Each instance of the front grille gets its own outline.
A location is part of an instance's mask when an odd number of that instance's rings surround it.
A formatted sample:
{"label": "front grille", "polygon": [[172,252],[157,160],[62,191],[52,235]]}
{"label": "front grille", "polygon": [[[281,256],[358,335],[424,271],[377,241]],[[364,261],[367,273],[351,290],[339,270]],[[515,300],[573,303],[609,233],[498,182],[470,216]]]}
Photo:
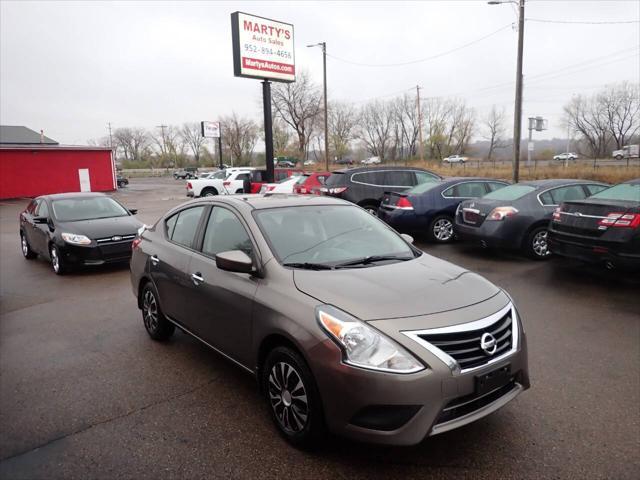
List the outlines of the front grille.
{"label": "front grille", "polygon": [[116,235],[108,237],[97,239],[96,240],[97,243],[102,246],[102,245],[113,244],[121,242],[131,242],[136,236],[135,232],[134,234],[120,235]]}
{"label": "front grille", "polygon": [[447,404],[435,422],[436,425],[454,420],[461,417],[474,412],[492,403],[510,392],[518,386],[515,377],[506,384],[486,394],[480,396],[473,394],[453,400]]}
{"label": "front grille", "polygon": [[[510,351],[513,346],[513,325],[512,310],[508,309],[506,313],[493,322],[484,327],[470,330],[448,331],[446,333],[423,331],[416,336],[437,348],[456,361],[462,370],[468,369],[484,365],[490,361]],[[496,342],[496,350],[491,354],[487,353],[481,346],[481,340],[485,333],[491,334]]]}

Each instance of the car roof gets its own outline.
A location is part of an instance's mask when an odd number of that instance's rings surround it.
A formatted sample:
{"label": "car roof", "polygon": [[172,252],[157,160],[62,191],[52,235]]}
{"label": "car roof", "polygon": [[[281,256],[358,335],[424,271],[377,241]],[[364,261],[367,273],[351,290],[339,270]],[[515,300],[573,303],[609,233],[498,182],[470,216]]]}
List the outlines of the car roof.
{"label": "car roof", "polygon": [[637,179],[632,179],[625,182],[622,182],[626,184],[636,185],[640,185],[640,178],[635,178]]}
{"label": "car roof", "polygon": [[53,194],[43,195],[36,198],[46,198],[50,200],[54,200],[76,198],[83,198],[102,197],[108,195],[98,192],[69,192],[65,193]]}
{"label": "car roof", "polygon": [[338,169],[331,172],[334,173],[356,173],[373,171],[396,170],[425,171],[432,174],[436,174],[435,173],[422,168],[416,167],[392,165],[380,165],[376,166],[370,166]]}
{"label": "car roof", "polygon": [[445,177],[439,182],[441,185],[457,183],[468,181],[491,181],[509,184],[509,181],[494,178],[478,177]]}
{"label": "car roof", "polygon": [[223,195],[212,197],[208,197],[187,203],[220,203],[234,206],[239,209],[248,210],[258,210],[274,208],[302,206],[316,206],[347,205],[352,206],[355,204],[340,199],[327,196],[309,195],[299,195],[279,193],[271,194],[228,195]]}
{"label": "car roof", "polygon": [[594,180],[572,179],[542,179],[544,180],[539,180],[523,181],[513,185],[528,185],[536,188],[537,189],[541,189],[559,186],[563,185],[580,184],[588,183],[591,184],[599,184],[606,185],[606,183]]}

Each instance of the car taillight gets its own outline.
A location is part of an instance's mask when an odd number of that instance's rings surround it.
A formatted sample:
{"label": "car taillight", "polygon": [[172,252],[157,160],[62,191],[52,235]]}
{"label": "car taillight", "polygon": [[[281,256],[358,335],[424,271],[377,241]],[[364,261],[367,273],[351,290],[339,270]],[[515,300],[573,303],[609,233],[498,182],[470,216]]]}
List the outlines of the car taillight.
{"label": "car taillight", "polygon": [[132,250],[136,250],[140,244],[142,240],[140,237],[138,237],[134,239],[131,245],[132,249]]}
{"label": "car taillight", "polygon": [[398,209],[409,210],[413,210],[413,206],[411,202],[405,197],[400,197],[396,203],[395,207]]}
{"label": "car taillight", "polygon": [[189,191],[190,190],[193,188],[191,182],[187,182],[186,187]]}
{"label": "car taillight", "polygon": [[330,188],[322,189],[322,191],[327,192],[330,194],[340,194],[346,191],[347,189],[347,187],[332,187],[334,188]]}
{"label": "car taillight", "polygon": [[640,214],[626,214],[622,212],[613,212],[608,214],[606,218],[600,220],[598,223],[601,227],[619,227],[638,228],[640,225]]}
{"label": "car taillight", "polygon": [[554,212],[552,218],[553,222],[561,222],[561,208],[559,207],[557,207]]}
{"label": "car taillight", "polygon": [[497,207],[492,210],[487,217],[486,220],[490,220],[499,221],[503,220],[506,218],[511,217],[517,214],[518,210],[513,207],[507,206],[509,207]]}

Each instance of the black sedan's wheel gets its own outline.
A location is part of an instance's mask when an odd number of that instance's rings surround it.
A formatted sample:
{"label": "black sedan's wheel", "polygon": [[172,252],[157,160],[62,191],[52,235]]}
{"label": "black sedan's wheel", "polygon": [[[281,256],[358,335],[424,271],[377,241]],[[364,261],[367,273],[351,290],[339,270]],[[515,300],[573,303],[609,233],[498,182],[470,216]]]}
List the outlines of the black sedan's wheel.
{"label": "black sedan's wheel", "polygon": [[24,257],[24,258],[29,259],[33,259],[37,257],[37,254],[31,249],[27,239],[25,235],[21,232],[20,236],[21,238],[21,250]]}
{"label": "black sedan's wheel", "polygon": [[172,336],[175,330],[175,326],[165,317],[160,308],[157,293],[152,283],[147,283],[144,287],[142,293],[142,314],[144,325],[150,337],[155,340],[162,341],[166,340]]}
{"label": "black sedan's wheel", "polygon": [[57,246],[53,245],[50,248],[50,256],[52,268],[54,272],[58,275],[62,275],[67,273],[68,269],[66,263],[61,255],[59,250]]}
{"label": "black sedan's wheel", "polygon": [[440,243],[449,243],[454,239],[453,220],[449,216],[441,215],[434,218],[429,227],[429,238],[434,241]]}
{"label": "black sedan's wheel", "polygon": [[536,228],[529,234],[525,248],[525,253],[531,258],[537,260],[545,260],[552,254],[548,247],[547,238],[548,233],[546,226]]}
{"label": "black sedan's wheel", "polygon": [[269,353],[262,370],[262,383],[273,421],[284,438],[295,446],[304,447],[312,446],[322,435],[324,431],[324,425],[321,407],[314,380],[310,371],[305,362],[298,353],[286,347],[277,347]]}

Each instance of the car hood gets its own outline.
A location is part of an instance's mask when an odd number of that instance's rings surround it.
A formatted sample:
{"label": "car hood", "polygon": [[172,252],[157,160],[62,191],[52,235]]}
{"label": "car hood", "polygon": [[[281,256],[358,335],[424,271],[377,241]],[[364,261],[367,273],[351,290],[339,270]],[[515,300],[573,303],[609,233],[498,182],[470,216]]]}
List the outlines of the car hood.
{"label": "car hood", "polygon": [[118,235],[120,236],[125,235],[136,234],[138,230],[143,224],[133,216],[124,216],[120,217],[115,217],[99,219],[83,220],[71,222],[58,222],[58,230],[62,232],[72,233],[84,235],[92,239],[98,239]]}
{"label": "car hood", "polygon": [[298,290],[326,304],[330,304],[366,321],[419,316],[458,309],[481,302],[496,295],[500,289],[479,275],[452,264],[429,255],[424,254],[414,260],[370,267],[323,271],[294,270],[294,281]]}

